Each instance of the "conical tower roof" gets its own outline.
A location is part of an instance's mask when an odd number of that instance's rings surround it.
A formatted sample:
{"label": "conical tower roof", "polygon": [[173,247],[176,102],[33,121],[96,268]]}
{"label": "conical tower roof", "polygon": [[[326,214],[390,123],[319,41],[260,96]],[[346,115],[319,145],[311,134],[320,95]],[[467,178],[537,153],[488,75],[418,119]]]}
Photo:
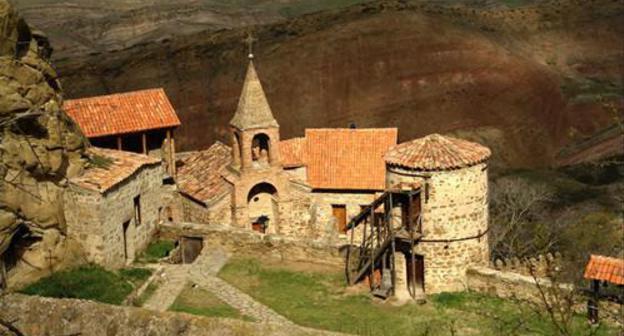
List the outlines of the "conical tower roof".
{"label": "conical tower roof", "polygon": [[244,84],[239,100],[237,109],[234,116],[230,121],[230,125],[242,130],[256,128],[280,127],[272,114],[271,109],[268,103],[263,89],[254,66],[253,61],[250,61],[248,67]]}
{"label": "conical tower roof", "polygon": [[490,149],[477,143],[451,137],[448,137],[437,134],[433,134],[428,136],[400,144],[390,149],[384,157],[387,164],[404,167],[410,169],[422,170],[429,171],[457,169],[471,166],[482,162],[488,159],[491,155]]}

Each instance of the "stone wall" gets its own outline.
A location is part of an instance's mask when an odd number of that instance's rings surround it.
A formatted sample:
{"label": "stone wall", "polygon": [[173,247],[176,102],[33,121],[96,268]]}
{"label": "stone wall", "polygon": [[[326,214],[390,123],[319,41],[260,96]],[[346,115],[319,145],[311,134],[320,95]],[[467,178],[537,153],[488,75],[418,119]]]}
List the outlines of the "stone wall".
{"label": "stone wall", "polygon": [[[107,267],[121,267],[134,259],[135,255],[147,245],[156,229],[159,219],[159,209],[162,203],[161,198],[161,188],[163,172],[161,165],[153,165],[144,167],[127,179],[103,194],[72,185],[64,196],[65,212],[68,236],[82,243],[88,260]],[[134,198],[140,196],[141,220],[139,223],[135,215]],[[124,248],[124,223],[128,223],[125,235],[127,242]]]}
{"label": "stone wall", "polygon": [[[386,178],[388,185],[395,185],[401,182],[409,183],[420,182],[423,186],[423,193],[421,197],[423,240],[415,248],[415,253],[424,256],[425,269],[424,280],[426,293],[433,293],[447,291],[462,291],[466,286],[466,268],[472,265],[488,265],[489,251],[487,234],[477,239],[455,240],[480,235],[488,230],[488,193],[487,166],[483,163],[471,167],[449,171],[415,172],[392,167],[388,168]],[[434,242],[430,240],[443,240]]]}
{"label": "stone wall", "polygon": [[[529,276],[510,271],[503,271],[481,266],[469,267],[466,272],[467,280],[467,289],[484,293],[506,299],[514,299],[536,303],[542,305],[544,301],[538,289],[537,282],[544,288],[544,292],[547,296],[551,292],[552,282],[546,278]],[[600,300],[598,303],[600,319],[619,326],[624,325],[624,305],[606,300]],[[587,297],[577,294],[574,298],[574,310],[579,314],[587,314]],[[565,284],[557,284],[561,291],[569,291],[574,289],[573,285]]]}
{"label": "stone wall", "polygon": [[[156,312],[140,308],[108,305],[84,300],[44,298],[17,294],[13,294],[2,298],[0,302],[0,318],[9,321],[15,321],[14,325],[24,334],[29,336],[70,335],[107,336],[109,335],[128,336],[213,335],[231,336],[246,335],[272,335],[276,336],[305,335],[339,335],[334,333],[305,328],[293,325],[288,326],[265,323],[256,323],[233,319],[201,317],[189,314],[169,312]],[[0,326],[0,334],[5,335],[4,331]]]}
{"label": "stone wall", "polygon": [[218,246],[229,252],[238,255],[261,256],[285,261],[308,262],[330,265],[340,267],[344,266],[344,259],[339,250],[339,244],[329,244],[323,240],[298,239],[271,234],[261,234],[251,230],[226,226],[186,223],[172,225],[163,225],[160,229],[160,235],[174,239],[182,236],[203,237],[205,247]]}
{"label": "stone wall", "polygon": [[[332,213],[332,205],[346,205],[346,219],[347,223],[361,211],[361,207],[369,204],[373,202],[375,198],[375,192],[343,192],[345,193],[317,191],[313,193],[313,198],[317,205],[316,220],[322,228],[324,226],[333,227],[338,239],[344,243],[348,243],[350,238],[350,232],[344,233],[338,231],[337,225]],[[359,225],[355,230],[354,237],[354,242],[357,246],[362,238],[363,225]]]}

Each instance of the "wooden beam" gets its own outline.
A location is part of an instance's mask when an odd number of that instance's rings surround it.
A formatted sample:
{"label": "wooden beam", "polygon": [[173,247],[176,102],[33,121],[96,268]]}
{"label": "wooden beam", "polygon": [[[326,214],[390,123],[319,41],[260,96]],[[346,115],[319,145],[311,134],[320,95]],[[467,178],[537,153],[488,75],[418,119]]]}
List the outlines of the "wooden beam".
{"label": "wooden beam", "polygon": [[123,150],[122,142],[122,138],[121,136],[117,136],[117,149],[119,150]]}
{"label": "wooden beam", "polygon": [[144,131],[141,135],[142,139],[142,144],[143,154],[147,155],[148,154],[147,147],[147,137],[145,132]]}

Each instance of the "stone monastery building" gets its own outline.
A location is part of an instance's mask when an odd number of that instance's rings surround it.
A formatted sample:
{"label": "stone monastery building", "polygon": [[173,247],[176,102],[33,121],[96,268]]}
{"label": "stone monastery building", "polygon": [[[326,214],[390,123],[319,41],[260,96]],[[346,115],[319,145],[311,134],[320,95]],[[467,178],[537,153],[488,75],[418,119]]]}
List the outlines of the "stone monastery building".
{"label": "stone monastery building", "polygon": [[397,128],[357,129],[306,129],[304,137],[281,140],[278,123],[273,116],[254,65],[250,60],[237,109],[230,123],[231,146],[217,142],[208,149],[191,153],[178,160],[177,184],[181,195],[171,209],[183,221],[228,226],[299,239],[311,240],[325,238],[354,250],[357,244],[366,255],[351,253],[352,282],[361,280],[370,268],[378,282],[378,295],[387,296],[391,290],[396,296],[413,297],[429,292],[461,290],[465,289],[465,270],[471,265],[488,263],[489,251],[487,240],[488,222],[488,202],[487,161],[491,154],[489,149],[478,144],[435,134],[397,145]]}
{"label": "stone monastery building", "polygon": [[[162,89],[75,100],[68,104],[68,112],[89,135],[96,145],[131,151],[91,148],[92,156],[100,158],[99,166],[88,169],[84,175],[71,180],[69,190],[64,196],[68,236],[83,244],[88,260],[110,267],[119,267],[132,261],[137,253],[144,248],[163,220],[182,227],[185,223],[261,235],[273,235],[299,242],[318,242],[332,250],[339,249],[344,254],[347,279],[351,284],[367,279],[375,296],[394,296],[402,300],[419,299],[426,293],[464,290],[466,286],[466,268],[489,262],[487,161],[491,154],[489,149],[478,144],[436,134],[398,144],[398,130],[394,128],[357,129],[306,129],[303,137],[283,140],[253,63],[250,61],[237,108],[230,122],[230,145],[216,142],[209,149],[175,155],[172,132],[180,123]],[[123,115],[122,120],[105,116]]]}

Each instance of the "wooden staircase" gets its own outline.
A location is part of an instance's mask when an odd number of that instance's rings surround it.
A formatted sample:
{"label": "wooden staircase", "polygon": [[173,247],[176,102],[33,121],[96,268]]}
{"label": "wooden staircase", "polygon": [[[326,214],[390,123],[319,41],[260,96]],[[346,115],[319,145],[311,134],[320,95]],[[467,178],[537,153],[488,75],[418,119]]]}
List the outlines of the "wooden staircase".
{"label": "wooden staircase", "polygon": [[[420,233],[420,198],[418,198],[418,213],[413,213],[411,203],[415,196],[420,196],[420,189],[414,190],[389,190],[385,192],[368,205],[346,225],[347,229],[350,233],[350,243],[347,250],[345,268],[347,283],[353,285],[368,276],[372,294],[382,298],[386,298],[394,294],[394,288],[396,280],[396,273],[394,261],[397,243],[410,243],[412,249],[422,235]],[[401,223],[393,223],[392,210],[400,207],[402,212]],[[355,243],[355,231],[361,232],[361,236]]]}

